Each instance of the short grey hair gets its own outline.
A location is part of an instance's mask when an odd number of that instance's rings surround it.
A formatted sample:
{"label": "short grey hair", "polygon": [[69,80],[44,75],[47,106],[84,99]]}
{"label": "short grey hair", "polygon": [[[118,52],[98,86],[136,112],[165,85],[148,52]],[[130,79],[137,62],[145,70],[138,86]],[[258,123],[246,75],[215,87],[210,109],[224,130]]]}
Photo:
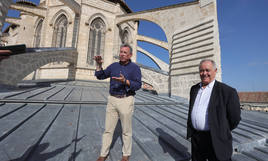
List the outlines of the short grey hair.
{"label": "short grey hair", "polygon": [[133,50],[132,48],[129,44],[125,43],[121,45],[120,44],[120,49],[123,47],[128,47],[130,50],[131,55]]}
{"label": "short grey hair", "polygon": [[201,61],[199,65],[199,70],[200,68],[202,64],[202,63],[207,62],[207,61],[212,63],[214,69],[217,69],[215,61],[211,59],[205,59],[201,60]]}

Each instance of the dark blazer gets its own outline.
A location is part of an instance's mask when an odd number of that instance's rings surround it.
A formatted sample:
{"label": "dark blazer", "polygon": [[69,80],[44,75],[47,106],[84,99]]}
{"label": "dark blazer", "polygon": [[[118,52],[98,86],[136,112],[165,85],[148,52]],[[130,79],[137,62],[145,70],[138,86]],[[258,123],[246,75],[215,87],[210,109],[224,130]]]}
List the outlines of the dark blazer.
{"label": "dark blazer", "polygon": [[[231,131],[236,128],[239,123],[241,119],[240,115],[241,113],[240,108],[240,104],[238,95],[235,89],[221,82],[215,81],[214,87],[213,87],[208,107],[208,121],[210,129],[211,137],[212,142],[214,149],[216,155],[219,160],[226,160],[231,158],[233,149],[232,148],[232,138]],[[191,114],[193,107],[200,85],[197,84],[191,87],[190,95],[189,110],[188,114],[187,131],[187,139],[191,137],[195,131],[192,125],[191,118]]]}

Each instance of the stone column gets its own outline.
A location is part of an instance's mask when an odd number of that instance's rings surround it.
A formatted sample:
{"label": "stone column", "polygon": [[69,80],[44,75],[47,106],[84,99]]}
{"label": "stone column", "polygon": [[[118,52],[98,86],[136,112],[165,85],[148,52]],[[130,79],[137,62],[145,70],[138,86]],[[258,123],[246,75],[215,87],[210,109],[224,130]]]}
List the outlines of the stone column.
{"label": "stone column", "polygon": [[12,1],[13,0],[1,0],[0,3],[0,36],[2,36],[2,28],[4,24],[7,13],[10,5],[11,5]]}

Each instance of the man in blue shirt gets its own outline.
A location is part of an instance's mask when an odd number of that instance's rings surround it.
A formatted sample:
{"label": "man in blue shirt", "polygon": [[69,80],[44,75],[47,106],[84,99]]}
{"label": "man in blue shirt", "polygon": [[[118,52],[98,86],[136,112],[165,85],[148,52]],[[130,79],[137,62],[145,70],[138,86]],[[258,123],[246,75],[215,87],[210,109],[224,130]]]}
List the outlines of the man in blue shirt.
{"label": "man in blue shirt", "polygon": [[110,78],[110,87],[107,106],[106,111],[105,130],[103,134],[102,142],[102,146],[100,156],[96,161],[105,161],[109,153],[110,147],[112,141],[113,135],[118,119],[120,119],[122,128],[122,132],[123,144],[122,151],[123,155],[121,161],[128,161],[131,154],[132,144],[132,117],[134,110],[134,98],[135,92],[141,88],[141,72],[139,67],[135,63],[131,62],[132,52],[131,46],[127,44],[124,44],[120,46],[119,62],[116,62],[110,65],[103,71],[102,66],[103,61],[100,55],[95,57],[96,65],[96,69],[95,76],[99,79],[103,79]]}

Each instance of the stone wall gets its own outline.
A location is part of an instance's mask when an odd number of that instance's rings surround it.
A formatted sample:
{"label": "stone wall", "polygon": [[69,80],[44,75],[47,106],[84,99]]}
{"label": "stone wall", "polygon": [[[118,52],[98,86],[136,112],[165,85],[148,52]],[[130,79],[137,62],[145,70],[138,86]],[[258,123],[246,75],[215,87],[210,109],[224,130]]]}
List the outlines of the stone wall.
{"label": "stone wall", "polygon": [[132,58],[135,63],[136,61],[136,45],[135,36],[137,31],[137,27],[136,23],[132,22],[122,24],[120,27],[115,24],[116,15],[123,14],[125,13],[119,5],[108,1],[92,0],[94,1],[85,1],[81,3],[81,13],[80,18],[78,35],[77,48],[79,54],[78,59],[76,70],[77,70],[76,75],[76,79],[81,80],[95,80],[94,72],[95,70],[95,65],[91,65],[87,63],[88,45],[89,37],[90,25],[94,19],[99,17],[104,21],[106,29],[105,36],[105,44],[104,53],[100,53],[103,57],[104,62],[102,67],[106,68],[109,65],[115,61],[119,61],[114,57],[119,55],[119,47],[122,43],[119,35],[121,30],[127,28],[129,29],[132,40],[133,41],[129,43],[133,46],[134,53]]}
{"label": "stone wall", "polygon": [[141,69],[142,77],[142,81],[148,84],[153,87],[154,90],[160,95],[164,95],[168,96],[169,93],[168,88],[168,73],[163,71],[154,69],[149,67],[144,66],[139,64],[139,65]]}
{"label": "stone wall", "polygon": [[173,76],[170,78],[171,86],[171,91],[172,95],[177,96],[183,97],[185,98],[189,98],[189,93],[191,86],[199,82],[198,80],[200,80],[199,75],[200,74],[188,74],[186,75]]}
{"label": "stone wall", "polygon": [[76,66],[77,58],[77,51],[74,49],[67,49],[63,50],[45,51],[36,52],[32,52],[10,56],[8,59],[5,59],[0,62],[0,84],[3,84],[16,86],[18,82],[34,71],[38,69],[46,64],[59,61],[67,62],[69,63],[68,78],[72,80],[75,79],[74,67]]}
{"label": "stone wall", "polygon": [[[113,58],[119,54],[119,46],[122,42],[119,35],[121,30],[128,28],[130,36],[130,43],[133,47],[133,61],[136,62],[136,46],[137,22],[131,21],[133,22],[124,23],[119,26],[115,24],[116,15],[121,15],[127,12],[117,3],[106,1],[93,0],[77,1],[74,3],[79,4],[81,11],[79,14],[75,14],[73,8],[61,2],[71,2],[67,0],[60,1],[56,0],[49,0],[45,1],[41,1],[40,6],[34,7],[21,4],[15,4],[11,6],[14,9],[21,10],[20,23],[16,28],[10,28],[8,37],[1,39],[9,44],[6,45],[24,44],[28,47],[33,47],[34,41],[34,36],[37,24],[42,19],[43,21],[41,33],[41,47],[52,47],[53,32],[57,18],[62,14],[66,16],[68,21],[67,28],[66,44],[65,47],[76,47],[78,52],[78,58],[77,65],[75,68],[77,73],[76,78],[80,80],[95,80],[94,74],[95,66],[87,63],[88,46],[90,26],[91,22],[96,18],[100,18],[104,21],[106,28],[104,53],[102,53],[104,61],[103,66],[105,68],[113,62],[118,60]],[[52,79],[59,79],[57,78],[65,79],[68,75],[68,64],[60,62],[61,63],[54,63],[45,65],[33,73],[28,75],[26,79],[30,79],[34,77],[37,79],[48,79],[49,76]],[[31,13],[31,11],[35,11],[37,10],[44,11],[43,17],[39,17],[36,13]]]}
{"label": "stone wall", "polygon": [[126,15],[120,15],[116,20],[118,24],[133,20],[147,20],[160,26],[163,30],[167,37],[170,60],[169,77],[169,88],[168,90],[170,95],[179,96],[189,98],[190,87],[200,81],[198,65],[202,59],[211,59],[215,61],[217,65],[218,71],[216,79],[221,82],[221,69],[220,48],[218,27],[217,14],[217,9],[216,0],[199,0],[201,1],[196,1],[174,5],[133,13]]}
{"label": "stone wall", "polygon": [[[216,10],[216,2],[207,4],[204,8],[200,8],[201,12],[200,16],[200,20],[192,23],[179,29],[173,34],[172,39],[172,43],[170,65],[170,81],[171,95],[180,96],[185,98],[189,98],[189,94],[191,86],[199,82],[200,82],[199,71],[199,64],[202,59],[211,59],[215,61],[217,66],[217,72],[216,79],[221,82],[221,70],[220,51],[219,38],[217,17]],[[207,15],[206,19],[202,13],[203,14]]]}

